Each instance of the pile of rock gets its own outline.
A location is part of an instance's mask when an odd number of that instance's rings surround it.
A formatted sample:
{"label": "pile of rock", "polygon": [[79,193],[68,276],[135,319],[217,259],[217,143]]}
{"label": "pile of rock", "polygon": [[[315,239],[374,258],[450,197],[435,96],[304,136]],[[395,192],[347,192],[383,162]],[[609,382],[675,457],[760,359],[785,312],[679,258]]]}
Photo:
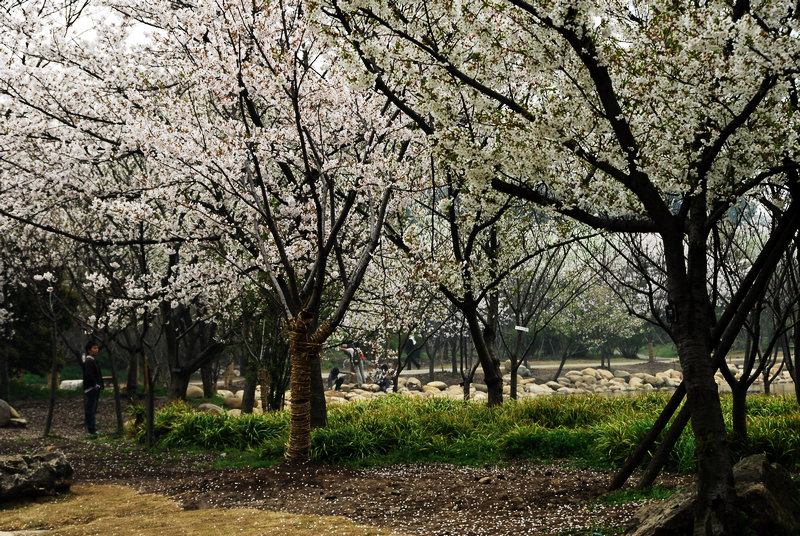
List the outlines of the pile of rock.
{"label": "pile of rock", "polygon": [[49,449],[31,454],[0,456],[0,502],[44,495],[51,495],[69,490],[72,482],[73,470],[63,453],[57,450]]}
{"label": "pile of rock", "polygon": [[[780,364],[776,364],[771,367],[768,373],[773,385],[777,384],[782,385],[794,383],[788,370],[780,366]],[[739,364],[727,364],[731,373],[737,380],[741,378],[744,372],[743,365]],[[729,387],[722,373],[718,370],[714,377],[721,390],[728,391]],[[759,375],[753,384],[750,390],[756,392],[763,392],[763,375]]]}
{"label": "pile of rock", "polygon": [[[219,389],[216,394],[225,399],[224,408],[210,404],[204,404],[197,408],[202,411],[217,413],[227,410],[228,414],[237,415],[241,414],[241,410],[244,392],[243,390],[234,391],[223,389]],[[198,399],[203,398],[203,390],[201,386],[194,384],[190,384],[187,389],[186,396],[187,399],[191,398]],[[261,395],[260,386],[256,386],[255,399],[255,403],[253,409],[254,414],[262,414],[261,403]]]}
{"label": "pile of rock", "polygon": [[[568,370],[555,380],[546,381],[532,377],[530,370],[520,366],[517,376],[517,398],[521,399],[541,396],[595,394],[607,396],[620,396],[657,391],[674,391],[682,381],[681,371],[672,368],[651,374],[647,372],[630,372],[623,370],[610,370],[592,367]],[[420,398],[448,398],[460,400],[464,398],[463,386],[457,385],[448,385],[442,381],[424,382],[414,376],[401,376],[398,381],[398,394]],[[339,391],[331,390],[325,391],[328,405],[367,400],[388,395],[375,384],[363,385],[343,384]],[[236,392],[221,390],[217,393],[225,398],[225,407],[229,413],[240,414],[243,391]],[[488,398],[486,385],[474,382],[470,387],[469,400],[484,401]],[[503,390],[505,397],[510,395],[511,374],[507,373],[503,376],[504,385]],[[191,385],[186,397],[202,397],[202,388]],[[776,384],[792,381],[787,371],[783,371],[777,376]],[[717,373],[716,380],[722,391],[727,385],[721,373]],[[257,389],[255,413],[260,413],[260,393]],[[741,377],[741,368],[731,367],[733,374]],[[501,364],[504,371],[510,370],[510,361]],[[285,396],[288,404],[292,398],[288,391]]]}
{"label": "pile of rock", "polygon": [[555,381],[549,381],[543,384],[532,384],[528,381],[525,385],[529,392],[535,395],[559,394],[564,395],[593,393],[611,395],[638,392],[645,393],[655,391],[672,391],[681,383],[682,375],[679,371],[671,369],[653,374],[642,372],[631,373],[621,370],[610,371],[605,369],[586,368],[581,370],[572,370],[567,372]]}

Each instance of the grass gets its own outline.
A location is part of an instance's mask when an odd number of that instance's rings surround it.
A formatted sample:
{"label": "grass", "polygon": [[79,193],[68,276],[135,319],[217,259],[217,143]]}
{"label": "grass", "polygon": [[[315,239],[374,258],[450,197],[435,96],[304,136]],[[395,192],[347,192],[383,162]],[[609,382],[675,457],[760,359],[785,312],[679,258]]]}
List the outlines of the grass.
{"label": "grass", "polygon": [[632,489],[626,490],[621,490],[605,494],[595,501],[597,504],[606,505],[617,505],[624,504],[635,501],[654,499],[665,499],[671,496],[676,490],[656,486],[641,491]]}
{"label": "grass", "polygon": [[[602,468],[618,468],[647,432],[667,401],[665,393],[652,393],[630,398],[609,398],[585,395],[573,397],[543,397],[521,401],[508,401],[499,407],[442,398],[416,399],[399,396],[382,397],[363,402],[332,406],[328,411],[329,426],[312,431],[311,458],[319,462],[359,467],[405,463],[445,462],[472,466],[521,459],[540,461],[567,460],[579,466]],[[238,466],[267,466],[281,461],[288,441],[289,413],[281,412],[237,417],[196,413],[186,403],[175,403],[157,412],[155,426],[157,444],[163,448],[207,449],[226,453],[218,464]],[[760,451],[790,468],[800,468],[800,409],[791,397],[751,396],[748,400],[748,442],[734,445],[738,458]],[[684,472],[694,471],[694,438],[687,426],[670,456],[667,469]],[[141,424],[133,430],[134,437],[143,442],[144,430]],[[727,395],[723,399],[723,411],[730,413],[732,400]]]}
{"label": "grass", "polygon": [[177,504],[162,496],[137,493],[134,489],[120,486],[95,485],[91,486],[73,486],[71,492],[57,497],[5,504],[0,523],[0,531],[20,531],[43,530],[63,536],[107,535],[153,536],[166,534],[200,536],[217,536],[221,534],[278,534],[288,536],[312,536],[332,534],[350,536],[402,535],[382,529],[355,524],[343,517],[302,515],[251,509],[223,509],[181,510]]}

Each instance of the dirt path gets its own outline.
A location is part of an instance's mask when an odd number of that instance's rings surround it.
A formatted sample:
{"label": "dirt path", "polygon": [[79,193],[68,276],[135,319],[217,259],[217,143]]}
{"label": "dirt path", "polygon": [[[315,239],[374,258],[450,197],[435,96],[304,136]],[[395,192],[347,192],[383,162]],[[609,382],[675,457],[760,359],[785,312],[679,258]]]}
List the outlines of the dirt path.
{"label": "dirt path", "polygon": [[[76,485],[119,484],[170,497],[187,509],[244,507],[318,515],[341,515],[361,524],[392,528],[411,534],[430,535],[545,535],[586,527],[622,526],[641,504],[631,503],[620,506],[602,506],[591,502],[604,491],[612,475],[608,472],[571,468],[563,464],[545,465],[524,462],[505,465],[470,468],[442,464],[426,465],[404,465],[360,470],[324,465],[279,466],[267,469],[216,469],[209,465],[219,457],[217,453],[191,454],[168,452],[153,454],[130,442],[83,439],[81,398],[69,398],[58,401],[55,415],[54,438],[40,440],[46,407],[44,402],[22,402],[15,406],[30,423],[28,429],[0,429],[0,455],[14,454],[52,445],[64,451],[74,468]],[[113,429],[113,400],[103,398],[98,416],[100,431]],[[689,481],[686,477],[668,475],[661,480],[662,485],[673,486]]]}

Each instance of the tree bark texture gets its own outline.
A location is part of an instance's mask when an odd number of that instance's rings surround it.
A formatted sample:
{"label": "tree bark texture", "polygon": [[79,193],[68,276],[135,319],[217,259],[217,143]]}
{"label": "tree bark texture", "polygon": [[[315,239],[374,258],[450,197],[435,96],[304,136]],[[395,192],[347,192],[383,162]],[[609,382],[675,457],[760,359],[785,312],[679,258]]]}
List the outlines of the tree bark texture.
{"label": "tree bark texture", "polygon": [[288,462],[304,462],[309,460],[311,439],[312,377],[313,363],[314,359],[319,360],[319,355],[322,345],[331,333],[331,327],[326,323],[314,330],[316,318],[312,313],[304,309],[289,322],[289,338],[291,369],[290,387],[291,391],[290,422],[290,431],[286,457]]}
{"label": "tree bark texture", "polygon": [[464,308],[463,311],[482,368],[484,373],[484,382],[486,383],[488,391],[488,406],[494,406],[501,405],[503,401],[502,382],[502,374],[500,370],[500,362],[493,349],[488,343],[484,335],[484,330],[478,319],[477,312],[477,308]]}
{"label": "tree bark texture", "polygon": [[[258,365],[255,359],[249,359],[246,364],[244,394],[243,392],[241,412],[248,414],[253,412],[255,401],[255,393],[258,380]],[[262,400],[268,396],[268,392],[262,390]]]}
{"label": "tree bark texture", "polygon": [[216,390],[215,388],[212,368],[212,364],[209,360],[200,367],[203,391],[203,396],[206,398],[212,398]]}
{"label": "tree bark texture", "polygon": [[[698,497],[695,515],[694,534],[707,536],[736,534],[736,518],[733,506],[734,490],[730,453],[713,366],[708,345],[703,343],[708,339],[708,321],[699,320],[698,314],[708,315],[707,311],[696,310],[690,317],[685,309],[679,309],[679,315],[687,314],[686,320],[680,320],[676,342],[687,388],[687,403],[690,407],[692,427],[695,437],[698,472]],[[702,303],[697,309],[704,308]]]}

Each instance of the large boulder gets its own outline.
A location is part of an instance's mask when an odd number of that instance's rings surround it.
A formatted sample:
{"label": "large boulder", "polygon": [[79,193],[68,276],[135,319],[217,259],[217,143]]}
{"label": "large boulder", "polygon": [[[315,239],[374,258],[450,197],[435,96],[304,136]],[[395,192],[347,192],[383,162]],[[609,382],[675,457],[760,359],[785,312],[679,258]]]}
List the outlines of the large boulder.
{"label": "large boulder", "polygon": [[57,450],[41,451],[28,455],[14,455],[0,456],[0,502],[44,495],[51,495],[69,490],[72,482],[73,470],[63,453]]}
{"label": "large boulder", "polygon": [[414,377],[410,377],[406,379],[405,385],[409,390],[416,391],[422,391],[422,384],[420,380]]}
{"label": "large boulder", "polygon": [[[736,491],[735,507],[744,514],[747,524],[752,533],[761,536],[795,536],[800,533],[800,493],[785,468],[776,464],[770,464],[763,453],[745,458],[733,468]],[[692,533],[692,528],[696,491],[694,487],[688,487],[680,490],[664,501],[652,503],[639,510],[634,516],[631,526],[625,534],[629,536],[680,536]]]}
{"label": "large boulder", "polygon": [[224,404],[226,408],[233,409],[241,409],[243,400],[242,398],[234,396],[226,398]]}
{"label": "large boulder", "polygon": [[83,379],[70,379],[68,380],[63,380],[60,382],[59,389],[62,390],[83,390]]}
{"label": "large boulder", "polygon": [[197,385],[191,384],[187,387],[186,398],[203,398],[204,393],[203,392],[203,388]]}
{"label": "large boulder", "polygon": [[210,403],[205,403],[197,406],[197,411],[212,414],[221,415],[225,414],[225,410],[221,407],[217,405]]}

